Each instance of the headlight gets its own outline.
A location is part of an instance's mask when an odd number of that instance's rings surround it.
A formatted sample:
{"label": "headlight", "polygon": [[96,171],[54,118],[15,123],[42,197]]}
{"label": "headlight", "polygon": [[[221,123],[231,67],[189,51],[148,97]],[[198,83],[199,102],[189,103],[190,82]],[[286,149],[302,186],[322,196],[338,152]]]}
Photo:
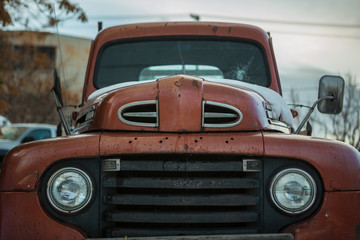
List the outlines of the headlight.
{"label": "headlight", "polygon": [[76,168],[68,167],[59,170],[52,175],[49,180],[47,184],[47,196],[50,203],[54,208],[62,212],[67,213],[74,213],[79,211],[85,207],[90,201],[92,197],[93,193],[93,188],[91,180],[89,176],[85,172],[81,170]]}
{"label": "headlight", "polygon": [[271,197],[274,203],[278,208],[287,213],[294,214],[298,214],[306,211],[313,205],[317,191],[317,187],[313,178],[308,173],[303,170],[296,168],[290,168],[281,171],[277,174],[276,174],[271,183],[270,190]]}

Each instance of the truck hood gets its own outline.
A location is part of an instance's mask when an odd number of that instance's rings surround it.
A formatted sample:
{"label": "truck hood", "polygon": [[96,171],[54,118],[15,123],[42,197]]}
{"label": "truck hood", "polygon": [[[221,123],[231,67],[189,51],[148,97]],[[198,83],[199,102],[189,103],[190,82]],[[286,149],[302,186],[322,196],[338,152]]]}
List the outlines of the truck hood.
{"label": "truck hood", "polygon": [[234,80],[201,78],[184,75],[178,75],[159,79],[140,82],[129,82],[118,84],[98,90],[89,96],[88,100],[77,117],[77,132],[93,130],[157,131],[164,132],[190,132],[213,131],[243,131],[266,130],[278,130],[290,132],[293,126],[293,118],[289,108],[281,96],[273,90],[259,86]]}

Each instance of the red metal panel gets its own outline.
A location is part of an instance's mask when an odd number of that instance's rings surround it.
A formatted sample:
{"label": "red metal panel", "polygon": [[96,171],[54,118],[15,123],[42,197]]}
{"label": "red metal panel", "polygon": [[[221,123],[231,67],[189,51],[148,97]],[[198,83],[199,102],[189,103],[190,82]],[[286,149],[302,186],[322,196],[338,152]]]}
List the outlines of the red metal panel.
{"label": "red metal panel", "polygon": [[37,141],[21,145],[9,152],[3,164],[0,179],[0,190],[9,191],[15,190],[32,191],[37,187],[38,176],[41,176],[46,167],[58,160],[66,158],[73,158],[89,156],[98,156],[99,146],[99,135],[95,134],[94,135],[86,134],[69,137],[56,138]]}
{"label": "red metal panel", "polygon": [[293,135],[287,135],[275,133],[264,133],[264,154],[269,157],[292,158],[304,160],[315,167],[320,173],[324,183],[325,191],[332,191],[355,190],[360,190],[360,155],[358,151],[350,146],[341,142],[317,138],[313,138],[305,136]]}
{"label": "red metal panel", "polygon": [[[265,129],[268,124],[268,119],[266,115],[264,106],[265,102],[264,98],[257,93],[249,89],[240,88],[204,81],[200,78],[183,75],[176,75],[176,76],[160,79],[157,81],[119,89],[110,92],[88,102],[83,109],[85,111],[93,105],[97,105],[95,116],[92,124],[86,129],[81,131],[102,129],[113,130],[147,131],[176,132],[199,132],[203,130],[208,131],[243,131],[260,130]],[[226,128],[210,128],[202,129],[201,124],[202,104],[202,100],[208,100],[228,104],[235,107],[241,111],[243,115],[243,120],[239,125]],[[132,102],[150,100],[155,100],[159,99],[159,127],[132,126],[122,122],[118,116],[118,109],[124,105]]]}
{"label": "red metal panel", "polygon": [[159,129],[152,127],[142,127],[129,125],[122,122],[120,120],[118,117],[118,112],[119,108],[126,104],[133,102],[139,101],[150,100],[156,100],[158,97],[158,89],[157,82],[153,81],[155,82],[150,83],[146,83],[135,86],[127,87],[121,89],[102,96],[91,101],[91,103],[97,105],[102,104],[97,107],[96,113],[93,122],[90,127],[90,130],[97,129],[102,129],[119,130],[123,129],[130,130],[135,130],[139,131],[143,130],[152,131],[156,131]]}
{"label": "red metal panel", "polygon": [[[241,123],[237,126],[225,129],[230,131],[240,131],[263,130],[268,124],[268,119],[266,115],[264,106],[265,102],[264,98],[257,93],[249,89],[233,87],[209,82],[205,82],[203,96],[204,100],[209,100],[223,103],[231,105],[237,108],[241,111],[243,115],[243,119]],[[206,128],[205,131],[224,131],[224,128]]]}
{"label": "red metal panel", "polygon": [[125,133],[121,134],[113,133],[103,133],[101,138],[100,149],[100,155],[143,153],[215,153],[236,154],[240,154],[256,156],[262,156],[263,152],[263,146],[261,133],[257,132],[245,132],[243,133],[229,132],[227,133],[218,133],[214,134],[208,133],[192,133],[187,134],[165,133],[161,134],[147,133],[138,133],[135,137],[133,133]]}
{"label": "red metal panel", "polygon": [[201,127],[202,99],[203,81],[201,78],[189,77],[185,75],[177,75],[164,80],[160,79],[158,80],[159,102],[159,106],[160,132],[201,132]]}
{"label": "red metal panel", "polygon": [[359,205],[360,193],[359,191],[352,192],[326,192],[324,198],[323,204],[319,212],[312,218],[304,222],[292,225],[282,231],[291,233],[295,236],[295,240],[308,240],[331,239],[342,240],[359,239],[360,235],[360,210]]}
{"label": "red metal panel", "polygon": [[38,196],[36,192],[0,192],[0,204],[2,206],[0,213],[1,223],[0,221],[1,228],[0,239],[36,239],[40,240],[42,239],[46,240],[53,239],[67,239],[71,240],[80,239],[85,239],[84,235],[82,234],[73,227],[69,227],[61,223],[56,221],[45,214],[38,200]]}

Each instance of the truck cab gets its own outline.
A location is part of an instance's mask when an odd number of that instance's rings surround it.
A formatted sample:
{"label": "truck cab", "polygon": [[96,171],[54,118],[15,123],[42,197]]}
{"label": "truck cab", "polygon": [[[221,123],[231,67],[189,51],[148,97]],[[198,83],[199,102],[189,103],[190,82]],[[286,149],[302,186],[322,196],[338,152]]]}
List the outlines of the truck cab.
{"label": "truck cab", "polygon": [[[355,239],[359,237],[360,212],[358,205],[360,198],[360,155],[355,149],[344,143],[295,134],[292,112],[282,97],[281,87],[270,35],[259,28],[243,24],[203,22],[136,23],[102,30],[92,43],[84,85],[81,109],[74,114],[74,124],[71,135],[21,145],[10,151],[4,161],[0,180],[1,238],[72,239],[136,239],[180,239]],[[329,91],[335,87],[329,83],[324,92],[324,111],[338,111],[337,91]],[[335,77],[326,76],[328,82],[334,82]]]}

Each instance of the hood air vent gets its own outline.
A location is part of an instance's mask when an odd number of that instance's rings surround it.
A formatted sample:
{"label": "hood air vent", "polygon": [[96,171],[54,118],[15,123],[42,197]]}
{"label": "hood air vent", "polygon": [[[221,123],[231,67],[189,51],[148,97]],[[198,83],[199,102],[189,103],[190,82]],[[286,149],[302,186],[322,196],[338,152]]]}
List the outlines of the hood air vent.
{"label": "hood air vent", "polygon": [[118,116],[121,121],[129,125],[149,127],[158,127],[158,101],[156,100],[146,100],[148,101],[143,101],[133,102],[126,104],[119,108],[118,112]]}
{"label": "hood air vent", "polygon": [[225,127],[233,127],[241,123],[243,116],[240,110],[230,105],[222,103],[211,101],[204,100],[203,102],[202,115],[202,127],[224,128]]}

